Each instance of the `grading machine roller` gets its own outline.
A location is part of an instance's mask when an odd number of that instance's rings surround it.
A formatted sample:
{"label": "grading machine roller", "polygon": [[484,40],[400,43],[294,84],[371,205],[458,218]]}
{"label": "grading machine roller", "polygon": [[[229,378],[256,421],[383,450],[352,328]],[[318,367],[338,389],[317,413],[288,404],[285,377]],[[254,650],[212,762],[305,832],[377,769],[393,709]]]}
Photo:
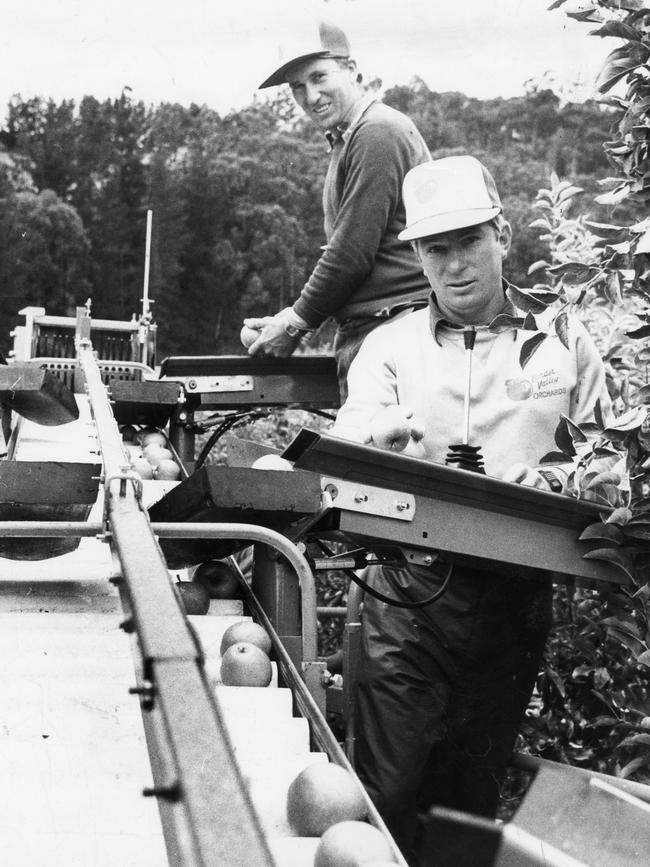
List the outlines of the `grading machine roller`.
{"label": "grading machine roller", "polygon": [[[336,439],[304,428],[283,452],[293,471],[267,471],[250,468],[256,457],[274,449],[235,439],[226,467],[212,464],[208,454],[222,432],[274,406],[331,414],[338,402],[334,359],[317,357],[277,360],[232,356],[167,358],[156,368],[155,329],[148,316],[126,324],[92,320],[88,305],[73,318],[51,317],[32,307],[16,331],[13,357],[0,368],[0,396],[7,453],[0,465],[0,639],[3,651],[0,750],[3,770],[0,845],[4,863],[21,867],[34,864],[307,867],[313,866],[319,838],[295,836],[286,816],[286,794],[291,781],[309,764],[333,762],[353,774],[354,733],[351,712],[361,592],[351,591],[343,638],[343,678],[332,673],[318,653],[315,575],[336,568],[355,576],[368,562],[475,562],[539,574],[601,586],[626,581],[611,565],[584,557],[590,546],[577,539],[599,511],[590,505]],[[541,763],[527,769],[536,775],[517,817],[503,826],[437,810],[428,818],[425,863],[595,865],[595,851],[613,853],[608,864],[631,864],[626,838],[645,839],[650,798],[646,787]],[[271,637],[272,680],[267,688],[223,685],[220,673],[221,636],[230,625],[247,618],[257,621]],[[189,581],[197,564],[218,557],[238,575],[240,590],[233,599],[211,599],[206,614],[187,614],[175,583]],[[121,430],[126,426],[158,428],[178,468],[178,479],[143,479],[135,472]],[[581,803],[583,822],[575,832],[549,795],[560,790],[566,803]],[[368,822],[384,835],[394,863],[406,864],[365,792]],[[209,434],[199,449],[197,432]]]}

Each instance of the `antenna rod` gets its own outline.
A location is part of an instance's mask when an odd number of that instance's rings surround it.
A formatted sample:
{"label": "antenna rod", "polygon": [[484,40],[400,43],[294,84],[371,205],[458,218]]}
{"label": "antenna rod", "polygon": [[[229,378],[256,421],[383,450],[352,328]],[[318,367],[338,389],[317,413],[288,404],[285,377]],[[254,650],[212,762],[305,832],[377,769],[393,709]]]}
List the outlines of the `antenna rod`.
{"label": "antenna rod", "polygon": [[463,444],[468,445],[470,434],[470,414],[471,392],[472,363],[473,351],[476,336],[476,332],[474,328],[469,328],[464,330],[464,340],[466,359],[466,387],[464,401],[464,429]]}
{"label": "antenna rod", "polygon": [[150,314],[149,301],[149,284],[150,256],[152,225],[152,210],[147,210],[146,235],[145,254],[144,281],[142,303],[142,315],[143,319],[147,320]]}

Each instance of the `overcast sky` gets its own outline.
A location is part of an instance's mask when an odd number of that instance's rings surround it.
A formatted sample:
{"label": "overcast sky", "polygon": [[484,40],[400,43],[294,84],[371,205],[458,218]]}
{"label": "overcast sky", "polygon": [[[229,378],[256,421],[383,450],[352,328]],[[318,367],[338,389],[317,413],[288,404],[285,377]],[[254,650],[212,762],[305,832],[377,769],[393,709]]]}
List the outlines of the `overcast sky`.
{"label": "overcast sky", "polygon": [[[126,84],[135,99],[154,104],[164,101],[206,104],[222,113],[249,104],[260,81],[272,70],[280,42],[300,27],[306,13],[313,10],[341,24],[348,33],[356,59],[366,76],[380,76],[386,85],[407,83],[417,74],[435,91],[457,90],[481,98],[522,94],[526,80],[552,76],[557,87],[579,85],[578,98],[592,95],[594,79],[606,55],[618,42],[587,35],[594,26],[576,22],[559,10],[546,11],[552,0],[253,0],[9,0],[0,0],[0,121],[12,95],[79,99],[87,93],[101,99],[118,96]],[[581,6],[570,0],[566,8]]]}

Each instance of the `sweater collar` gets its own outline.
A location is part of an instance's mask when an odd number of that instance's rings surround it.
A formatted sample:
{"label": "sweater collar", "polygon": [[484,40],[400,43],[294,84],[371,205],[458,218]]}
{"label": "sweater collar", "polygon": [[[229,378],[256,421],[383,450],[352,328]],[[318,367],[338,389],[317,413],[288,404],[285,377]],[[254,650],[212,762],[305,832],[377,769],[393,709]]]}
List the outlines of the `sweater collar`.
{"label": "sweater collar", "polygon": [[359,98],[350,108],[346,116],[341,123],[325,133],[331,152],[336,144],[347,142],[357,124],[370,106],[377,101],[376,96],[366,93]]}
{"label": "sweater collar", "polygon": [[[439,333],[440,328],[449,328],[461,330],[467,326],[452,322],[446,318],[440,309],[434,292],[432,290],[429,301],[430,329],[437,343],[440,344]],[[504,303],[498,315],[502,314],[515,315],[516,309],[506,294],[506,291],[510,284],[504,279],[502,279],[502,285],[504,296]]]}

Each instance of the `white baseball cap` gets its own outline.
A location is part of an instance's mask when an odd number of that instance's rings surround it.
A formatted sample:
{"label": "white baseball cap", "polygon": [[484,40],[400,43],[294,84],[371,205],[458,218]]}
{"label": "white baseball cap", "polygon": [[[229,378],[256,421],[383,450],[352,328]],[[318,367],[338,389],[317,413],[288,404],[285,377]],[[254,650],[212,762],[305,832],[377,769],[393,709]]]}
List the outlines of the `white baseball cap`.
{"label": "white baseball cap", "polygon": [[347,37],[339,27],[329,22],[323,21],[317,21],[301,26],[292,27],[287,33],[278,49],[278,57],[279,67],[258,87],[261,89],[286,83],[286,74],[289,68],[299,62],[318,57],[327,58],[349,58],[351,49]]}
{"label": "white baseball cap", "polygon": [[469,155],[448,157],[423,163],[410,170],[405,177],[403,184],[403,199],[406,211],[406,227],[399,235],[400,240],[413,240],[479,224],[491,220],[503,210],[495,183],[489,172],[480,161]]}

